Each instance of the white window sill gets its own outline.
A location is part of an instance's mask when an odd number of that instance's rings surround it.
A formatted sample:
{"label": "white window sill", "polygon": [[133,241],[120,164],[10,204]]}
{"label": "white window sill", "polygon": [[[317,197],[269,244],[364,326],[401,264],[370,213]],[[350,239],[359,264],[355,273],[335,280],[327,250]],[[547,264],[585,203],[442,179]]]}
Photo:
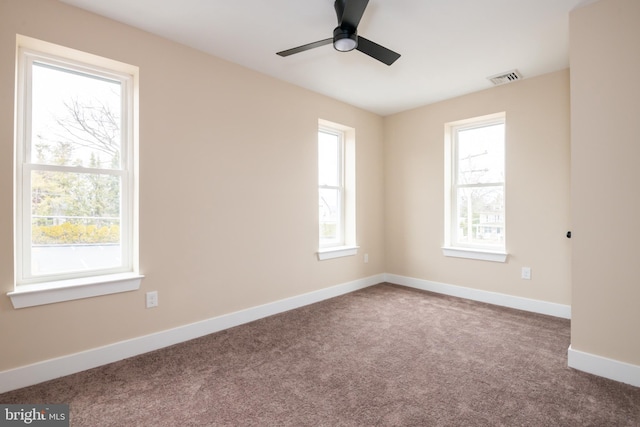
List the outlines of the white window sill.
{"label": "white window sill", "polygon": [[442,248],[444,256],[471,259],[505,263],[508,255],[508,254],[504,252],[479,249],[462,248],[444,247]]}
{"label": "white window sill", "polygon": [[133,291],[139,289],[141,281],[144,276],[136,273],[123,273],[117,274],[65,280],[17,286],[16,290],[7,294],[10,298],[15,309],[86,298],[123,292]]}
{"label": "white window sill", "polygon": [[353,256],[357,254],[358,246],[338,246],[336,247],[322,248],[318,250],[317,254],[319,261],[330,259],[349,256]]}

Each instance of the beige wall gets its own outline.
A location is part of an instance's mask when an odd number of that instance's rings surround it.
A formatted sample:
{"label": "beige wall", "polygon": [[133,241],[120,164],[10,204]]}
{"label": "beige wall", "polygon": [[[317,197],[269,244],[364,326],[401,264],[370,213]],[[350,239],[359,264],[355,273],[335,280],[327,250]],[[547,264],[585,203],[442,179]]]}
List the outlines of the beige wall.
{"label": "beige wall", "polygon": [[638,125],[640,118],[640,81],[637,76],[640,65],[640,2],[636,0],[603,0],[574,11],[570,17],[570,34],[572,143],[573,264],[573,291],[572,348],[640,366],[640,278],[638,271],[640,232],[640,135]]}
{"label": "beige wall", "polygon": [[[144,335],[384,272],[383,219],[383,120],[378,116],[248,70],[213,57],[52,0],[0,0],[0,343],[0,371]],[[139,291],[16,310],[5,293],[13,289],[12,159],[16,33],[29,36],[135,65],[140,68],[140,266],[145,278]],[[357,239],[361,249],[358,256],[318,262],[316,258],[317,240],[317,126],[319,117],[356,128],[357,212]],[[144,309],[144,292],[159,290],[159,308]],[[369,263],[364,264],[362,254],[369,253]]]}
{"label": "beige wall", "polygon": [[[0,371],[144,335],[383,272],[563,304],[572,304],[572,348],[639,365],[640,283],[633,268],[640,239],[639,167],[640,149],[636,123],[640,115],[639,54],[635,41],[640,39],[640,4],[635,0],[604,0],[571,13],[571,157],[569,119],[569,70],[562,71],[483,91],[383,118],[52,0],[0,0],[0,343]],[[24,309],[15,311],[5,293],[13,288],[13,123],[16,34],[22,34],[140,66],[141,271],[146,275],[140,291]],[[444,240],[443,123],[502,111],[507,114],[507,216],[509,261],[504,264],[443,257],[441,249]],[[323,262],[316,261],[316,131],[318,117],[357,128],[357,208],[359,256]],[[158,289],[161,305],[152,311],[144,309],[144,292]],[[532,267],[532,281],[520,280],[521,266]],[[575,234],[571,241],[563,236],[570,228]],[[363,264],[363,253],[369,253],[369,264]]]}
{"label": "beige wall", "polygon": [[[388,273],[562,304],[571,304],[570,242],[565,236],[570,224],[570,178],[569,71],[565,70],[426,106],[385,118],[386,230],[386,268]],[[441,248],[444,242],[444,123],[484,115],[506,111],[506,213],[508,262],[503,263],[444,257]],[[528,281],[520,278],[523,265],[532,268],[532,280]]]}

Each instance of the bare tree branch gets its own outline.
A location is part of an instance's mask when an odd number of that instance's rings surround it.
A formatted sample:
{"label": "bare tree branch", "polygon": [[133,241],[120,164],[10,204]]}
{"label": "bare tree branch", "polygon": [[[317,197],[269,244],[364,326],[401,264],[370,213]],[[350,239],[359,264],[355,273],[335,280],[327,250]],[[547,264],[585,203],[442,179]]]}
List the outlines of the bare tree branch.
{"label": "bare tree branch", "polygon": [[120,133],[119,119],[116,115],[108,106],[97,100],[93,100],[89,103],[83,103],[76,99],[72,99],[64,104],[67,110],[68,116],[56,118],[56,122],[64,132],[57,135],[61,141],[68,141],[80,146],[106,153],[111,157],[119,156],[120,150],[120,145],[119,141]]}

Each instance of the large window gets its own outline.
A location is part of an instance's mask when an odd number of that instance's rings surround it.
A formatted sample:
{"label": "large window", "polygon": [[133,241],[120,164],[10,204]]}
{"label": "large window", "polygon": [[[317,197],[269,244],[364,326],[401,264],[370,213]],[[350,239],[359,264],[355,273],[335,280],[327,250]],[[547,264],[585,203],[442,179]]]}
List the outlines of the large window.
{"label": "large window", "polygon": [[[117,274],[136,272],[135,170],[134,105],[134,74],[97,65],[88,54],[85,61],[58,55],[65,48],[34,50],[20,45],[19,49],[16,160],[16,292],[80,284],[69,279],[111,276]],[[48,50],[56,50],[55,56]]]}
{"label": "large window", "polygon": [[324,121],[320,121],[318,133],[318,189],[319,211],[319,258],[324,259],[350,255],[355,255],[357,248],[355,244],[355,152],[354,129]]}
{"label": "large window", "polygon": [[445,232],[446,247],[479,252],[505,252],[506,233],[505,208],[505,114],[499,114],[447,124],[446,132],[448,141],[447,196],[447,228]]}

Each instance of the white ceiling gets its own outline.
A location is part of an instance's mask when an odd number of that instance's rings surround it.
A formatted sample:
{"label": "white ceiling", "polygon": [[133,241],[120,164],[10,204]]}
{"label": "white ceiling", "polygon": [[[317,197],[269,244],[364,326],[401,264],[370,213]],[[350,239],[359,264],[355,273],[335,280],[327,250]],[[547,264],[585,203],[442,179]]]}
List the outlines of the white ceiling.
{"label": "white ceiling", "polygon": [[518,68],[524,79],[569,67],[568,50],[569,39],[568,14],[574,7],[592,0],[371,0],[358,27],[359,34],[402,55],[393,65],[387,66],[357,51],[341,54],[328,45],[284,58],[277,56],[276,52],[330,37],[337,22],[332,0],[60,0],[67,3],[139,28],[260,72],[365,109],[384,116],[441,100],[491,87],[489,76]]}

